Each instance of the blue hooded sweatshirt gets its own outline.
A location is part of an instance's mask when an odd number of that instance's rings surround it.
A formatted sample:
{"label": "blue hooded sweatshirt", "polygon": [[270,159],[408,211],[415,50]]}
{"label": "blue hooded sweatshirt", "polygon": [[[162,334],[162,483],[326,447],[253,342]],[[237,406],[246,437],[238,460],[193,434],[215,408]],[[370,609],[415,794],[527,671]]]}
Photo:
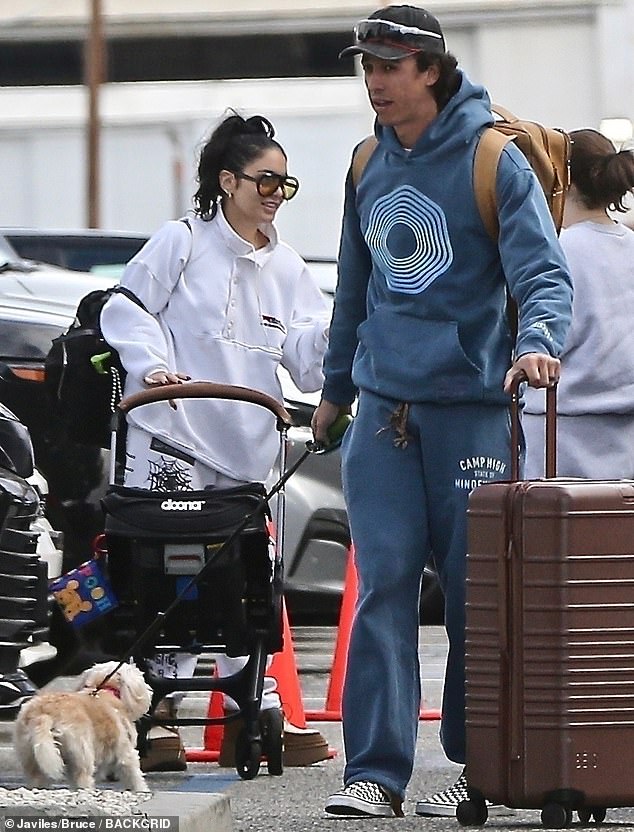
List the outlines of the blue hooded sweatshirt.
{"label": "blue hooded sweatshirt", "polygon": [[504,375],[511,365],[513,342],[506,310],[506,284],[519,307],[519,330],[514,355],[536,352],[559,355],[571,318],[572,287],[568,269],[541,186],[524,156],[512,142],[505,147],[498,168],[496,187],[500,232],[497,246],[486,231],[476,205],[473,187],[474,154],[481,131],[493,123],[488,94],[463,74],[460,88],[409,151],[402,147],[391,127],[374,126],[379,142],[356,189],[348,172],[339,257],[339,275],[325,369],[324,399],[340,405],[352,403],[359,388],[403,402],[476,402],[509,403],[503,388]]}

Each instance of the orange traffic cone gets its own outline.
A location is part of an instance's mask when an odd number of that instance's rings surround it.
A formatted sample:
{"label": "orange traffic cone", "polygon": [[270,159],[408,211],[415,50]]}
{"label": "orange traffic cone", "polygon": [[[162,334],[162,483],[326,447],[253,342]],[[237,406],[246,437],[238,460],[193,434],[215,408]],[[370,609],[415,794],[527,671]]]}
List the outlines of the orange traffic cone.
{"label": "orange traffic cone", "polygon": [[277,681],[277,689],[282,705],[283,712],[287,720],[298,728],[306,728],[306,718],[302,698],[302,694],[290,627],[285,603],[283,600],[283,650],[275,654],[265,675],[274,677]]}
{"label": "orange traffic cone", "polygon": [[337,753],[335,749],[330,748],[321,733],[314,729],[309,729],[306,724],[306,718],[290,626],[285,604],[283,600],[283,650],[275,655],[266,673],[277,680],[277,692],[281,701],[284,718],[284,766],[303,766],[334,757]]}
{"label": "orange traffic cone", "polygon": [[[324,710],[310,711],[306,712],[306,718],[310,720],[327,721],[340,721],[342,717],[342,702],[346,668],[352,625],[358,592],[358,581],[354,559],[354,549],[352,545],[349,549],[343,595],[332,667],[326,698]],[[433,720],[440,719],[440,709],[433,709],[421,708],[419,716],[420,720]]]}
{"label": "orange traffic cone", "polygon": [[[203,736],[203,748],[186,748],[186,759],[190,762],[217,762],[219,758],[222,741],[224,733],[224,723],[213,724],[205,725]],[[224,716],[224,696],[221,691],[215,690],[210,692],[207,716],[209,718],[216,718]]]}
{"label": "orange traffic cone", "polygon": [[333,662],[327,692],[324,710],[316,711],[309,711],[306,716],[309,720],[330,721],[341,721],[342,698],[351,630],[358,591],[358,585],[356,569],[354,563],[354,551],[352,545],[349,549],[342,602],[340,612]]}

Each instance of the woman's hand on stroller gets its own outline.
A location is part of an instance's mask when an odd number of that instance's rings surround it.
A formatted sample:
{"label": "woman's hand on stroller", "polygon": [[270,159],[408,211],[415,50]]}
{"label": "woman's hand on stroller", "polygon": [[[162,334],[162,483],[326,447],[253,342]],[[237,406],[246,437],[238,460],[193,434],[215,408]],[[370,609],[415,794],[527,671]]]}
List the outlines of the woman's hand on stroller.
{"label": "woman's hand on stroller", "polygon": [[[174,373],[163,370],[157,370],[144,377],[144,383],[150,387],[161,385],[178,384],[191,380],[191,376],[183,373]],[[174,409],[178,409],[175,401],[170,399],[168,404]]]}

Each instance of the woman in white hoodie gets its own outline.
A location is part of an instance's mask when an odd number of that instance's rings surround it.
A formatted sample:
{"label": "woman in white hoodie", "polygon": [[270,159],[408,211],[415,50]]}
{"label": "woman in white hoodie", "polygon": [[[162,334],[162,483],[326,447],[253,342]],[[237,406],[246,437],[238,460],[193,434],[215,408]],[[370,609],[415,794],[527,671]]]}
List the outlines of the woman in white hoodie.
{"label": "woman in white hoodie", "polygon": [[[569,263],[574,289],[573,317],[561,357],[562,368],[557,397],[557,473],[562,476],[593,478],[634,478],[634,241],[634,231],[611,217],[609,211],[624,212],[624,198],[634,189],[634,154],[628,150],[616,151],[609,139],[591,128],[571,132],[571,186],[566,200],[561,243]],[[543,390],[528,388],[525,393],[523,424],[526,441],[526,477],[535,478],[544,475],[544,421],[545,399]]]}
{"label": "woman in white hoodie", "polygon": [[[153,386],[192,378],[255,388],[283,401],[277,370],[280,365],[287,369],[298,388],[305,392],[321,389],[322,359],[326,347],[329,310],[303,259],[279,238],[272,221],[283,201],[293,198],[298,188],[297,180],[287,175],[287,160],[270,123],[258,115],[247,120],[232,114],[218,126],[201,152],[198,170],[199,189],[194,197],[195,215],[187,221],[167,221],[129,263],[120,282],[143,303],[145,310],[123,294],[115,294],[102,311],[101,324],[106,339],[118,350],[127,373],[125,395]],[[186,400],[174,411],[156,404],[137,409],[130,414],[129,446],[148,440],[161,448],[127,460],[125,485],[160,488],[163,479],[177,469],[180,487],[194,489],[216,484],[226,486],[266,480],[276,456],[278,444],[273,415],[250,404],[230,405],[223,401]],[[160,470],[166,451],[163,442],[179,452],[167,471]]]}
{"label": "woman in white hoodie", "polygon": [[[121,293],[114,294],[102,311],[101,324],[105,339],[118,350],[127,373],[125,395],[153,386],[182,382],[190,378],[255,388],[283,401],[277,369],[284,366],[301,392],[320,390],[330,312],[302,257],[279,239],[273,221],[281,204],[295,196],[300,183],[287,173],[287,158],[270,122],[260,115],[246,119],[232,113],[218,125],[200,153],[193,217],[165,223],[128,264],[120,282],[143,306]],[[156,490],[193,490],[265,481],[275,462],[280,443],[272,414],[249,403],[182,399],[174,409],[156,404],[138,408],[129,413],[124,485]],[[280,707],[279,696],[272,691],[274,680],[266,679],[262,708]],[[217,662],[221,677],[236,671],[242,661],[219,656]],[[162,668],[171,675],[192,675],[192,666],[181,653],[176,668]],[[285,736],[286,758],[294,740],[301,743],[301,734]],[[327,743],[323,742],[319,760],[327,756]],[[176,768],[185,765],[182,753]]]}

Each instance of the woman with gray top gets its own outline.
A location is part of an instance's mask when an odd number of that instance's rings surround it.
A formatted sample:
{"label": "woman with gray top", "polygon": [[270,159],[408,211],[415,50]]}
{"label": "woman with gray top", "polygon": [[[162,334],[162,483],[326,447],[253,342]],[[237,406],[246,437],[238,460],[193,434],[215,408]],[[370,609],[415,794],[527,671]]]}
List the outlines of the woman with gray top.
{"label": "woman with gray top", "polygon": [[[593,478],[634,478],[634,263],[634,231],[610,216],[609,211],[625,212],[625,197],[634,190],[634,154],[628,150],[616,151],[610,140],[595,130],[583,129],[571,132],[571,185],[566,201],[561,243],[568,260],[574,287],[573,317],[561,356],[562,372],[558,388],[557,471],[558,475]],[[526,478],[536,478],[544,475],[544,391],[530,388],[526,390],[523,423],[526,441]]]}

